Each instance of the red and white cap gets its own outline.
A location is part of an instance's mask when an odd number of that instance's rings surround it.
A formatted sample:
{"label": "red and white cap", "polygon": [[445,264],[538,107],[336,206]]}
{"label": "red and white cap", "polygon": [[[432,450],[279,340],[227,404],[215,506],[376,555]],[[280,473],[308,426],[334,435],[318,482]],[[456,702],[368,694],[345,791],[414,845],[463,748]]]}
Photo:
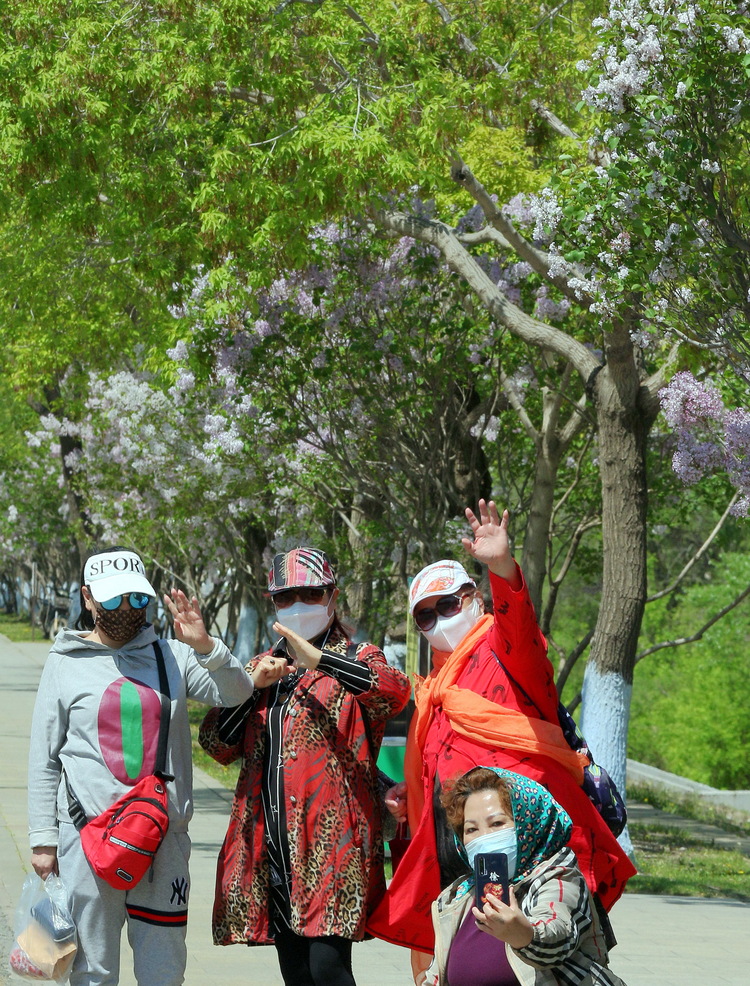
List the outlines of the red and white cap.
{"label": "red and white cap", "polygon": [[452,560],[441,560],[425,567],[417,574],[410,585],[409,594],[410,613],[413,614],[415,606],[425,598],[438,595],[450,595],[469,583],[476,588],[476,584],[459,562]]}

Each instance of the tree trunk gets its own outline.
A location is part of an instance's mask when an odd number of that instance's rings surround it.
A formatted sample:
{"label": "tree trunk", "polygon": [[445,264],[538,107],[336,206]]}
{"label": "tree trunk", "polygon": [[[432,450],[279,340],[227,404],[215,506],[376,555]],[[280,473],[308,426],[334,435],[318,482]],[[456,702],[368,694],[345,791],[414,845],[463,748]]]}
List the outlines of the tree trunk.
{"label": "tree trunk", "polygon": [[366,629],[372,633],[370,625],[373,617],[372,596],[375,560],[372,556],[370,537],[367,531],[367,521],[377,519],[379,512],[372,500],[368,500],[359,495],[355,495],[349,514],[351,525],[348,530],[348,538],[352,556],[351,572],[337,573],[339,577],[345,576],[347,608],[357,628]]}
{"label": "tree trunk", "polygon": [[525,535],[522,563],[523,572],[538,619],[541,619],[543,590],[547,569],[547,560],[552,512],[554,504],[555,485],[562,451],[556,432],[549,433],[544,429],[537,442],[537,453],[531,502]]}
{"label": "tree trunk", "polygon": [[624,791],[628,725],[635,656],[647,591],[646,552],[646,520],[647,492],[645,468],[645,441],[652,418],[645,412],[640,399],[640,380],[629,335],[624,325],[607,340],[607,364],[596,377],[595,389],[598,423],[598,448],[602,495],[603,572],[601,602],[586,673],[580,725],[595,759],[608,770],[620,790]]}

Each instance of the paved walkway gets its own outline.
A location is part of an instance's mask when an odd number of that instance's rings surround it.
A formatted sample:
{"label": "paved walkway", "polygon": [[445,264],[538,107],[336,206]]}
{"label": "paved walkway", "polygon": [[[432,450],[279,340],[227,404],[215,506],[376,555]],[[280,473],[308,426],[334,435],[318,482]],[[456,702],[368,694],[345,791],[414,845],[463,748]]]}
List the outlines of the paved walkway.
{"label": "paved walkway", "polygon": [[[612,955],[612,969],[630,986],[651,984],[685,986],[746,986],[750,964],[750,905],[722,900],[626,895],[616,904],[611,916],[619,943]],[[21,983],[8,972],[7,958],[13,939],[13,915],[25,874],[30,870],[27,844],[26,775],[29,727],[37,683],[49,646],[43,643],[13,644],[0,634],[0,926],[0,983]],[[225,831],[231,795],[203,773],[195,770],[195,813],[190,830],[194,846],[191,862],[192,884],[188,933],[189,959],[185,986],[203,986],[211,981],[224,986],[282,986],[273,948],[214,947],[210,941],[210,918],[216,857]],[[354,946],[354,964],[357,986],[410,986],[409,956],[403,949],[376,940]],[[123,954],[121,986],[135,986],[126,945]]]}

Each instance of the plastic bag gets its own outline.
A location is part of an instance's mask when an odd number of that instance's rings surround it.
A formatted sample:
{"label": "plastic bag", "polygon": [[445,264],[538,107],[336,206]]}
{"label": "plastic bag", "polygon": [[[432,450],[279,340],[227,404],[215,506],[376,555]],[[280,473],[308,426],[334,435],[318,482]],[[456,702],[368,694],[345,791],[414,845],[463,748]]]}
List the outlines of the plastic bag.
{"label": "plastic bag", "polygon": [[68,979],[77,948],[77,933],[67,904],[67,893],[61,879],[52,874],[44,881],[33,873],[25,879],[16,913],[15,928],[16,937],[9,958],[10,969],[19,977],[30,980],[65,983]]}

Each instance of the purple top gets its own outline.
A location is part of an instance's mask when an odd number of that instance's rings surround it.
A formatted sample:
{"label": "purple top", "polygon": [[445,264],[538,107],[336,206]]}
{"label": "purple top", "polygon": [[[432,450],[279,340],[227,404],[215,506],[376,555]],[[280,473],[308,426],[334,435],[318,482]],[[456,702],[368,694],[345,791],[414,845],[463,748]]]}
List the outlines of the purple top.
{"label": "purple top", "polygon": [[471,908],[457,932],[449,950],[446,972],[449,986],[518,986],[518,980],[508,962],[505,943],[477,928]]}

